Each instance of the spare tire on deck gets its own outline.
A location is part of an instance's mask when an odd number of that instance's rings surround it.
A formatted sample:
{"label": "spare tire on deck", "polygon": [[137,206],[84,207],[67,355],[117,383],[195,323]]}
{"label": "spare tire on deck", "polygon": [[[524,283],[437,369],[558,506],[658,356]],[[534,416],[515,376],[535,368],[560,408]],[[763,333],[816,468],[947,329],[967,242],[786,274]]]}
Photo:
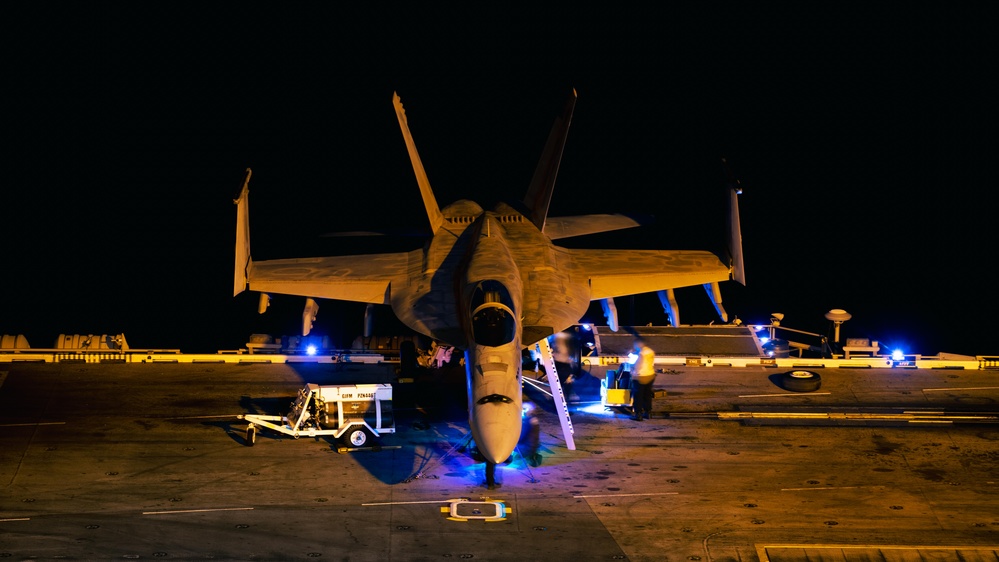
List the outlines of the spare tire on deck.
{"label": "spare tire on deck", "polygon": [[821,376],[816,372],[805,370],[793,370],[782,373],[781,380],[781,384],[784,389],[795,392],[811,392],[817,390],[821,387]]}

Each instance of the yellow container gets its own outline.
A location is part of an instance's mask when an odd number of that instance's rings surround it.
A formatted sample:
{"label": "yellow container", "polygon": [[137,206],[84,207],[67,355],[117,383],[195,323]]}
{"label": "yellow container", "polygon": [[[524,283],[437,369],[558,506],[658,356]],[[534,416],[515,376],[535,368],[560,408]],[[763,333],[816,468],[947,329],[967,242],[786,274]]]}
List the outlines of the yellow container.
{"label": "yellow container", "polygon": [[630,389],[606,389],[606,405],[630,405],[632,399]]}

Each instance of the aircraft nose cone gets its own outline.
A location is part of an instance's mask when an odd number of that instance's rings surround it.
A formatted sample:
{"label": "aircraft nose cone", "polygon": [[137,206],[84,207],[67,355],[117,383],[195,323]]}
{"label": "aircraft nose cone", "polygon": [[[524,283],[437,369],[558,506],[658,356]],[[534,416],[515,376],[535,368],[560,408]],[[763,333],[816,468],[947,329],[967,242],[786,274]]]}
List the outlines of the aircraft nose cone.
{"label": "aircraft nose cone", "polygon": [[478,431],[473,431],[473,436],[480,454],[488,461],[499,464],[506,461],[517,446],[520,436],[522,423],[520,405],[516,403],[492,402],[475,406],[475,414],[476,422],[472,427]]}

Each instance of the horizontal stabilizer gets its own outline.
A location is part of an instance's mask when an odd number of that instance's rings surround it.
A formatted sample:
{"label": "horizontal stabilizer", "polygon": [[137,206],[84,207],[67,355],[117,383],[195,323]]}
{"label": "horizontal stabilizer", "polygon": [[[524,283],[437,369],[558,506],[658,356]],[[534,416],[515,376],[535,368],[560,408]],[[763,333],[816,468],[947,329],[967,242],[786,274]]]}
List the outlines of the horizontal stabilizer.
{"label": "horizontal stabilizer", "polygon": [[383,236],[390,237],[418,237],[425,238],[431,235],[424,229],[385,229],[383,230],[330,232],[319,235],[324,238],[337,238],[360,237],[379,237]]}
{"label": "horizontal stabilizer", "polygon": [[605,232],[630,228],[651,224],[653,221],[652,217],[639,217],[620,214],[593,214],[586,215],[563,217],[551,217],[545,223],[544,233],[552,240]]}

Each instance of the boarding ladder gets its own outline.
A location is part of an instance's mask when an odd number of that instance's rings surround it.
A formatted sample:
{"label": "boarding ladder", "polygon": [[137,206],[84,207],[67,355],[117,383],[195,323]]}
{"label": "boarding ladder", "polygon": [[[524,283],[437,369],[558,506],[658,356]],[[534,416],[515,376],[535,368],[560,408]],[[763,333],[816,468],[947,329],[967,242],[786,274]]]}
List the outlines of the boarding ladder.
{"label": "boarding ladder", "polygon": [[568,450],[575,450],[573,438],[573,429],[567,405],[556,367],[551,347],[547,338],[544,338],[537,343],[537,348],[540,353],[542,360],[542,365],[547,375],[547,379],[555,405],[567,446]]}

